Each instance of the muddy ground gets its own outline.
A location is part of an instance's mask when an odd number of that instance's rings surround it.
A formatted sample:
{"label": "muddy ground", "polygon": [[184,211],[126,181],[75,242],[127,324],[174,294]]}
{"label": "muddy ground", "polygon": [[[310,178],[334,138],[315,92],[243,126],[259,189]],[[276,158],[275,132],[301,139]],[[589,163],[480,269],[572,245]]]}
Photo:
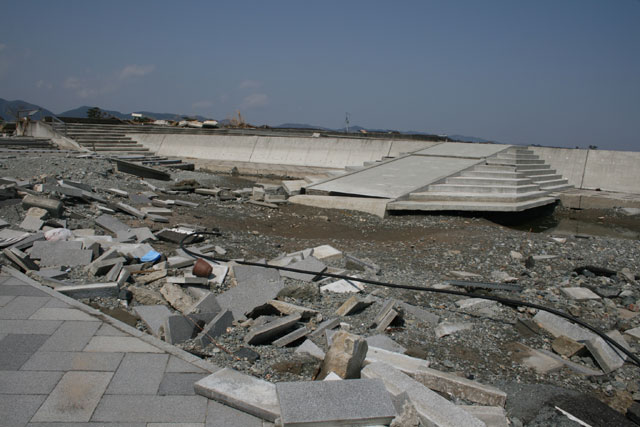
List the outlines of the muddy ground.
{"label": "muddy ground", "polygon": [[[384,282],[441,288],[460,271],[477,274],[477,281],[499,282],[508,275],[523,291],[474,291],[546,305],[565,311],[602,329],[624,331],[640,326],[640,289],[633,276],[639,274],[640,245],[638,240],[640,217],[627,215],[620,211],[576,211],[558,207],[552,212],[539,212],[544,218],[479,216],[448,214],[391,216],[383,219],[363,213],[322,209],[286,204],[274,209],[249,204],[245,198],[227,201],[192,193],[166,196],[158,192],[161,198],[179,198],[200,204],[197,208],[174,206],[170,224],[193,224],[207,230],[218,229],[221,235],[210,240],[228,251],[225,257],[249,260],[272,259],[282,254],[326,244],[379,266],[381,272],[347,270],[346,273]],[[384,333],[407,350],[408,354],[431,361],[431,367],[500,387],[509,392],[508,412],[514,425],[575,425],[548,408],[552,400],[579,393],[596,399],[623,413],[639,396],[640,367],[628,363],[607,375],[585,376],[566,368],[542,374],[523,364],[514,350],[514,343],[552,351],[553,336],[543,330],[533,334],[516,327],[519,319],[531,319],[536,310],[494,304],[480,311],[460,309],[455,303],[463,297],[366,285],[365,294],[372,294],[380,300],[362,312],[342,319],[353,333],[369,336],[375,333],[368,327],[385,300],[392,298],[415,305],[439,316],[439,322],[472,323],[472,328],[439,338],[434,333],[435,327],[407,313]],[[102,197],[114,198],[102,189],[114,187],[133,193],[150,190],[138,177],[113,172],[113,166],[108,160],[78,158],[66,155],[34,154],[0,158],[0,175],[40,182],[49,176],[80,181],[92,185]],[[201,350],[188,342],[183,347],[219,365],[229,366],[272,381],[312,379],[319,362],[294,355],[295,347],[249,346],[261,356],[257,361],[239,360],[219,348],[232,352],[247,346],[242,342],[248,328],[237,324],[217,344]],[[173,180],[196,179],[205,187],[250,188],[268,180],[172,170]],[[318,310],[325,320],[351,295],[323,294],[313,290],[282,299]],[[65,199],[68,228],[97,228],[93,221],[100,214],[94,204]],[[559,291],[560,287],[586,287],[609,297],[590,301],[574,301]],[[0,217],[11,224],[19,224],[25,214],[20,204],[6,200],[0,203]],[[586,265],[600,266],[618,272],[630,272],[609,277],[577,274],[573,269]],[[131,226],[146,226],[156,231],[166,226],[120,213],[115,216]],[[100,299],[86,302],[109,308],[119,307],[132,315],[136,300],[127,308],[118,300]],[[525,405],[531,390],[524,386],[538,387],[536,395],[549,397],[534,410]],[[571,357],[571,361],[592,369],[599,367],[589,354]],[[583,226],[577,232],[550,228],[566,219]],[[167,256],[178,247],[174,243],[152,242],[153,247]],[[634,354],[638,351],[637,338],[624,334]],[[91,281],[79,271],[70,274],[74,282]],[[233,284],[228,280],[212,292],[221,292]],[[332,263],[332,267],[345,268],[344,259]],[[155,186],[164,187],[168,183],[150,180]],[[316,343],[326,350],[328,345],[320,339]],[[288,285],[303,285],[287,279]]]}

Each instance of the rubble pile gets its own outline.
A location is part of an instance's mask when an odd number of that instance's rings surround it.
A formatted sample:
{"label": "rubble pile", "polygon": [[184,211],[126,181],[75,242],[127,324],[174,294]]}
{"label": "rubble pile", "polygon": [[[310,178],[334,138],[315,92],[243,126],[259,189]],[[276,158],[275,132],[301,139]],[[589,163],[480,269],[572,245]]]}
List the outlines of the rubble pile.
{"label": "rubble pile", "polygon": [[[328,425],[332,422],[353,425],[543,425],[568,419],[562,410],[580,419],[572,402],[594,397],[632,418],[640,397],[640,370],[598,335],[551,313],[481,298],[486,294],[551,306],[594,325],[635,354],[640,336],[640,293],[637,263],[640,247],[634,240],[529,234],[500,227],[484,220],[441,216],[379,218],[357,213],[336,214],[287,204],[287,196],[299,193],[302,182],[293,181],[256,183],[195,172],[167,170],[169,182],[116,171],[108,160],[67,154],[1,159],[5,177],[0,179],[0,240],[3,268],[17,268],[47,286],[98,308],[138,328],[225,368],[194,384],[197,392],[272,422],[279,420],[284,425]],[[462,296],[397,289],[372,285],[369,280],[470,293]],[[534,412],[523,409],[530,393],[522,384],[534,384],[550,395]],[[611,419],[621,415],[601,403],[589,405]]]}

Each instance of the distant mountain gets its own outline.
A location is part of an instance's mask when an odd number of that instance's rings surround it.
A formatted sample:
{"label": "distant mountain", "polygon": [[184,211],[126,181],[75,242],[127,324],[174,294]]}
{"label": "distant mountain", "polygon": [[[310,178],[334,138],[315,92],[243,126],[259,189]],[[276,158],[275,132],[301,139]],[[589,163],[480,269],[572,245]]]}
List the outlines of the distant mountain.
{"label": "distant mountain", "polygon": [[449,138],[454,140],[466,142],[483,143],[498,143],[498,142],[477,137],[460,135],[448,135]]}
{"label": "distant mountain", "polygon": [[[183,119],[187,115],[182,115],[171,113],[158,113],[146,111],[135,111],[134,113],[142,114],[143,116],[157,120],[173,120],[178,121]],[[82,106],[75,109],[66,111],[57,115],[63,117],[86,118],[87,116],[87,111],[94,107]],[[100,110],[113,117],[123,120],[132,120],[132,115],[113,110]],[[207,120],[204,116],[187,116],[202,121]]]}
{"label": "distant mountain", "polygon": [[32,104],[25,101],[19,100],[10,101],[0,98],[0,117],[5,121],[16,121],[19,112],[20,117],[24,117],[29,113],[23,110],[40,110],[29,117],[38,121],[46,116],[54,116],[54,113],[35,104]]}

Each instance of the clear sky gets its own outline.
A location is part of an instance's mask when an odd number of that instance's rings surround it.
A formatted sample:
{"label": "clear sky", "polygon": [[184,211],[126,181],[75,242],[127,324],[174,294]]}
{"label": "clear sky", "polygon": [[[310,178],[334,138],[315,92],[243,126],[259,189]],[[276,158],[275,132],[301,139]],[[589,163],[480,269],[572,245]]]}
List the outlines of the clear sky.
{"label": "clear sky", "polygon": [[640,0],[522,0],[362,1],[171,1],[47,1],[3,2],[0,30],[0,98],[26,100],[58,113],[84,105],[128,112],[139,110],[202,115],[223,120],[239,109],[251,124],[305,123],[335,128],[344,126],[345,112],[351,113],[351,123],[366,127],[476,136],[507,143],[574,147],[596,145],[600,148],[640,151]]}

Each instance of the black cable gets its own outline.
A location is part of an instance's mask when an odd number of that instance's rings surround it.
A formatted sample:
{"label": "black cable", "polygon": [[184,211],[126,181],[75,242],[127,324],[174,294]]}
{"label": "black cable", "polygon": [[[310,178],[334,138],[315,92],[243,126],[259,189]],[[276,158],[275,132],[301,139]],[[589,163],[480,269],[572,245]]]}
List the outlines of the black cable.
{"label": "black cable", "polygon": [[[640,359],[630,351],[598,329],[575,317],[556,309],[524,301],[494,296],[470,293],[455,290],[428,288],[409,285],[402,285],[374,280],[353,277],[345,275],[329,273],[325,272],[321,273],[288,267],[276,266],[263,263],[259,263],[233,260],[235,262],[242,265],[253,266],[314,275],[317,277],[329,277],[370,284],[371,285],[399,289],[454,295],[477,298],[499,302],[502,304],[516,307],[521,306],[528,307],[548,312],[563,318],[579,325],[591,331],[599,336],[615,350],[617,349],[627,355],[636,365],[640,367]],[[232,260],[218,257],[209,256],[191,251],[184,246],[184,242],[190,237],[198,235],[211,235],[220,236],[220,232],[194,232],[185,236],[179,243],[180,247],[184,252],[193,257],[206,259],[215,262],[231,262]]]}

